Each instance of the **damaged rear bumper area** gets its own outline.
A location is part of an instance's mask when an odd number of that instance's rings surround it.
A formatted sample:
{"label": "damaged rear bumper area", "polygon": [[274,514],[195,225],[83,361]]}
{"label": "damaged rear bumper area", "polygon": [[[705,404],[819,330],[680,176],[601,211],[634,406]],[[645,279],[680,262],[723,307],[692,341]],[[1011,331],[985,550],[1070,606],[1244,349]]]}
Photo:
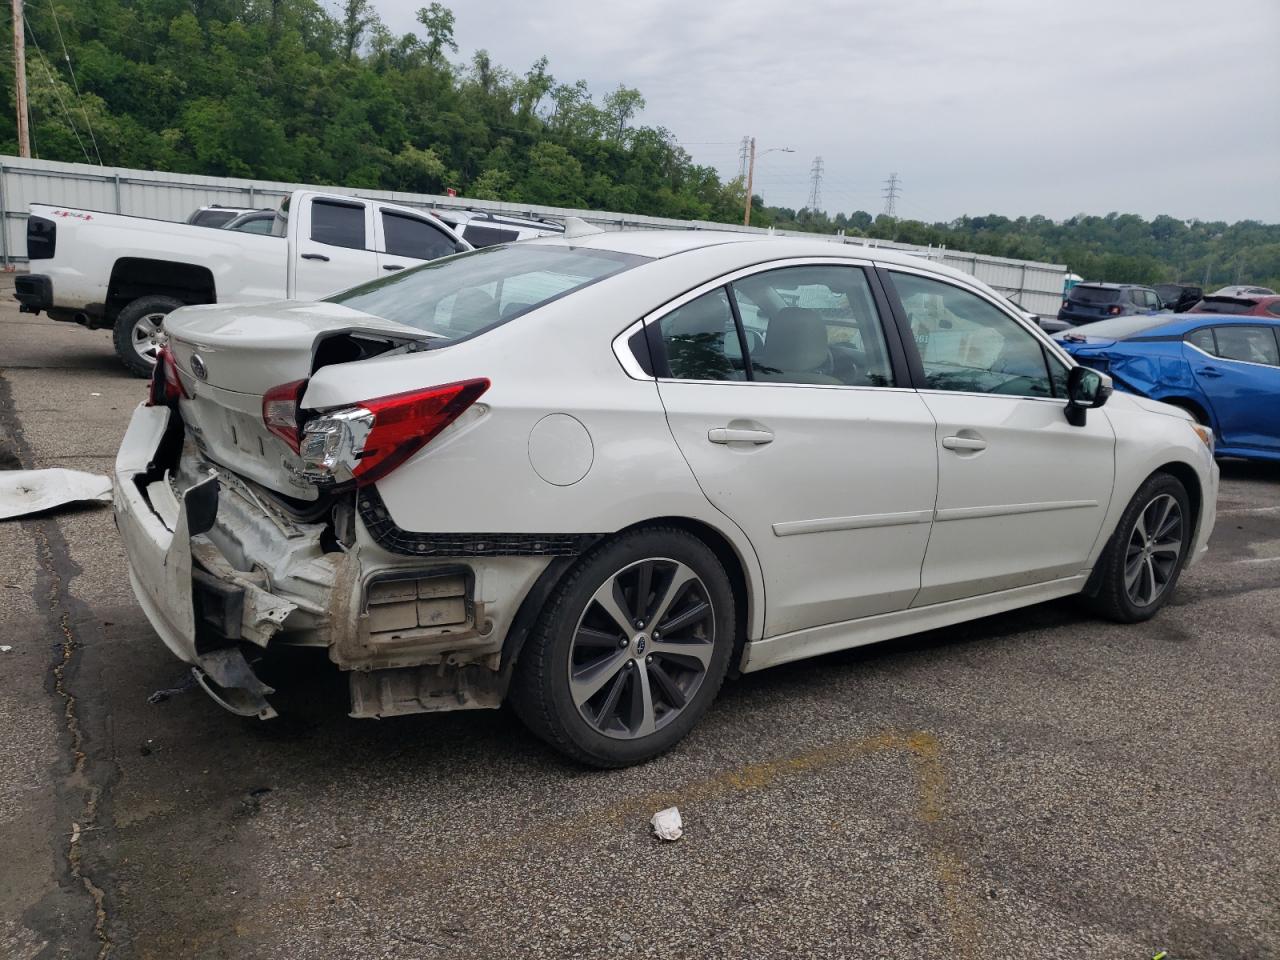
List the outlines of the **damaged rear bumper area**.
{"label": "damaged rear bumper area", "polygon": [[550,556],[412,557],[389,551],[372,536],[356,508],[355,491],[328,498],[300,516],[265,492],[206,460],[185,435],[181,417],[167,406],[137,408],[118,454],[113,478],[115,519],[126,548],[131,584],[144,612],[168,648],[189,666],[205,691],[233,713],[266,719],[277,715],[268,698],[274,691],[254,673],[253,665],[271,645],[322,647],[339,669],[349,672],[352,717],[379,717],[405,713],[500,706],[509,678],[502,647],[520,604],[551,561]]}

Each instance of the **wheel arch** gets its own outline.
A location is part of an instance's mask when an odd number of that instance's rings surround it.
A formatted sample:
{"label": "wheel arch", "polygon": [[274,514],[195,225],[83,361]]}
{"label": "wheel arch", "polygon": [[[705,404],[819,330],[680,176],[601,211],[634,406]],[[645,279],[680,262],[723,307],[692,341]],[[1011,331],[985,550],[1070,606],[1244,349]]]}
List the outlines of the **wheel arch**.
{"label": "wheel arch", "polygon": [[[1192,514],[1192,522],[1191,526],[1198,537],[1200,520],[1203,513],[1203,492],[1199,476],[1195,469],[1185,462],[1177,461],[1170,461],[1158,467],[1148,478],[1156,473],[1164,472],[1173,476],[1181,482],[1187,493]],[[1194,536],[1191,543],[1195,542]]]}
{"label": "wheel arch", "polygon": [[[699,539],[717,556],[730,580],[734,600],[736,627],[735,646],[730,662],[730,676],[737,674],[752,627],[752,617],[757,613],[760,600],[753,591],[751,574],[746,561],[730,538],[707,522],[684,516],[663,516],[635,522],[611,534],[609,538],[652,527],[673,527],[684,531]],[[520,654],[542,611],[554,590],[578,562],[578,557],[561,557],[553,560],[538,578],[521,603],[504,642],[500,668],[509,676],[519,658]]]}
{"label": "wheel arch", "polygon": [[1211,412],[1207,406],[1194,398],[1180,394],[1160,397],[1152,397],[1162,402],[1180,408],[1193,415],[1200,423],[1214,428],[1214,420]]}
{"label": "wheel arch", "polygon": [[212,271],[207,267],[183,262],[123,256],[114,263],[110,277],[105,305],[105,318],[113,323],[123,308],[140,297],[151,295],[171,296],[185,304],[216,303],[216,287]]}

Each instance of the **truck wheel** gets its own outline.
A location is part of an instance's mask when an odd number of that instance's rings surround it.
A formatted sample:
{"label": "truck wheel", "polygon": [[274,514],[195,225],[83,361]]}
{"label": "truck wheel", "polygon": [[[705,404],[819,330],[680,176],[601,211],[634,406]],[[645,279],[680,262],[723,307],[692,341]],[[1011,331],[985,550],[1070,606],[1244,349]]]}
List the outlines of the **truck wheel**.
{"label": "truck wheel", "polygon": [[164,317],[173,310],[183,305],[181,301],[165,295],[147,295],[134,300],[124,307],[116,318],[113,334],[115,351],[126,368],[134,375],[140,377],[149,377],[155,365]]}

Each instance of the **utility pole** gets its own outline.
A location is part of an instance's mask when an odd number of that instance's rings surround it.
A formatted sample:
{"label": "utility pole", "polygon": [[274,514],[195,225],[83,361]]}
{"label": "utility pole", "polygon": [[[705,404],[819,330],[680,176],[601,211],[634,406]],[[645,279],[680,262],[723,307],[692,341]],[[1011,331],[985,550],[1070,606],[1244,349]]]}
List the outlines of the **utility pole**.
{"label": "utility pole", "polygon": [[823,175],[823,160],[821,156],[816,156],[811,169],[811,188],[807,207],[811,213],[816,214],[821,206],[821,183]]}
{"label": "utility pole", "polygon": [[12,0],[14,69],[15,73],[15,99],[17,118],[17,131],[19,155],[24,158],[31,157],[29,127],[29,117],[25,61],[25,44],[23,0]]}
{"label": "utility pole", "polygon": [[885,199],[885,203],[883,212],[886,217],[896,217],[896,201],[900,192],[899,186],[900,182],[897,173],[893,172],[885,183],[886,185],[883,195]]}
{"label": "utility pole", "polygon": [[741,141],[739,155],[738,180],[745,180],[746,175],[750,140],[750,136],[744,136]]}
{"label": "utility pole", "polygon": [[[750,137],[747,145],[748,149],[748,157],[745,187],[745,203],[743,224],[749,227],[750,223],[754,170],[756,155],[756,145],[754,137]],[[787,147],[773,147],[761,152],[760,157],[772,152],[795,153],[794,149]]]}

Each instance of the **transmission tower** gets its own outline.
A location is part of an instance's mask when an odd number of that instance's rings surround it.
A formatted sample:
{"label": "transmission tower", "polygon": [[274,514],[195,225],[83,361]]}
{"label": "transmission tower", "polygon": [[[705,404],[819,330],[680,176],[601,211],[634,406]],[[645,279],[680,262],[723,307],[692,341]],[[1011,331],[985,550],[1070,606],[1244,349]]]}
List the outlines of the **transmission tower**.
{"label": "transmission tower", "polygon": [[885,216],[892,217],[896,217],[896,202],[900,193],[900,181],[896,172],[893,172],[885,183],[885,188],[883,192],[885,203],[883,212]]}
{"label": "transmission tower", "polygon": [[748,158],[751,136],[744,136],[741,141],[740,148],[740,153],[738,179],[745,181],[748,164]]}
{"label": "transmission tower", "polygon": [[811,186],[807,206],[810,211],[815,213],[819,210],[821,203],[821,183],[823,175],[823,160],[821,156],[816,156],[811,167]]}

